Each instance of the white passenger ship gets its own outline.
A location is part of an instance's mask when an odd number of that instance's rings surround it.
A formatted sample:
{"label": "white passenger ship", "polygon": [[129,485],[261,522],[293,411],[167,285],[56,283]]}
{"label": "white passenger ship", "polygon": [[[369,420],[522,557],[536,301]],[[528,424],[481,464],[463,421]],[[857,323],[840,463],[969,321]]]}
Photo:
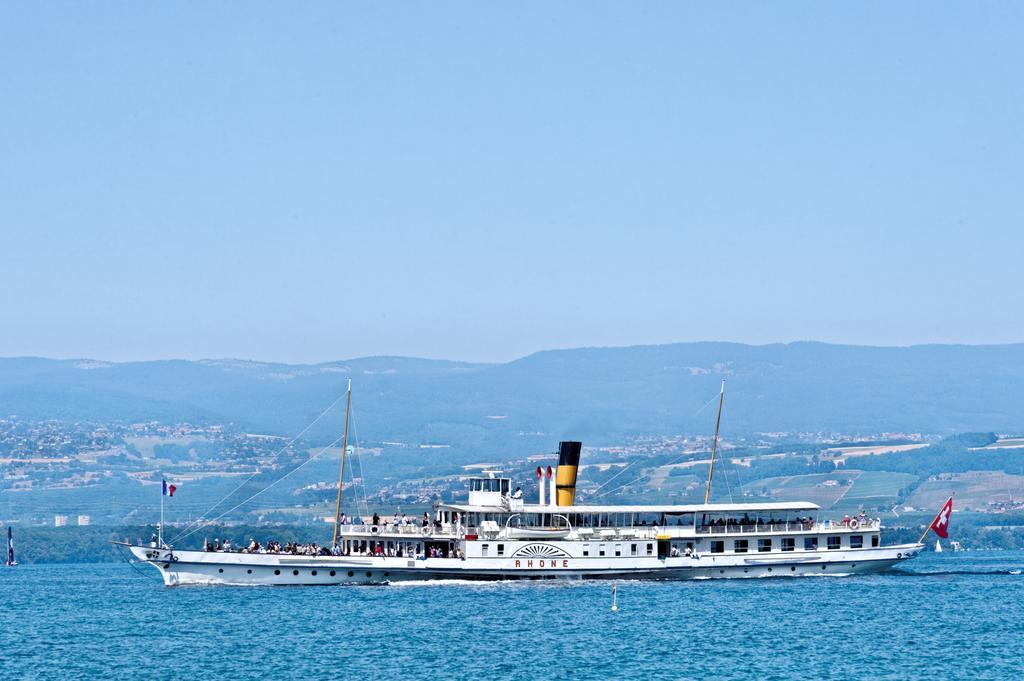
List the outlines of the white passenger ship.
{"label": "white passenger ship", "polygon": [[178,550],[158,542],[148,546],[129,546],[134,556],[157,567],[166,585],[207,584],[290,585],[377,584],[410,580],[601,579],[702,579],[861,574],[883,570],[918,554],[923,543],[881,546],[879,520],[862,517],[835,521],[824,518],[817,504],[794,502],[774,503],[666,505],[613,505],[575,504],[575,483],[581,448],[580,442],[561,442],[557,472],[538,468],[537,503],[528,503],[512,490],[512,481],[495,470],[469,479],[468,503],[436,503],[432,517],[412,523],[336,524],[335,545],[324,555],[297,555],[289,553]]}

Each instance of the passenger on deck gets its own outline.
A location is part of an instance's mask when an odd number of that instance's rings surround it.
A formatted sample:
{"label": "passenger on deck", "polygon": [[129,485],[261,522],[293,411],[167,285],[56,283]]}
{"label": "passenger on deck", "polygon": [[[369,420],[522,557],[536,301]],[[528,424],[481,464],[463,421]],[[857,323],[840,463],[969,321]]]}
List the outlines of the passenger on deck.
{"label": "passenger on deck", "polygon": [[425,528],[429,527],[429,516],[426,510],[423,514],[422,523],[422,527]]}
{"label": "passenger on deck", "polygon": [[372,517],[372,525],[377,527],[380,523],[380,519],[379,515],[375,512]]}
{"label": "passenger on deck", "polygon": [[513,499],[521,499],[523,495],[521,487],[517,487],[513,493],[512,496]]}

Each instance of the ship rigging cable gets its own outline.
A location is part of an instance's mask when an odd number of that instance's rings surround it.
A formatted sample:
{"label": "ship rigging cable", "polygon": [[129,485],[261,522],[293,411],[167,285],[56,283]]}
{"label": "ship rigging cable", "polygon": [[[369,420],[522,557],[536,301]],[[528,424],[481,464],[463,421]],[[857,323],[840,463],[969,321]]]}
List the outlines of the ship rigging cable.
{"label": "ship rigging cable", "polygon": [[[175,537],[175,540],[182,537],[184,532],[188,531],[194,524],[201,524],[203,520],[219,506],[240,490],[262,471],[258,468],[234,489],[214,504],[214,505],[183,528],[181,533]],[[273,456],[275,458],[291,446],[307,432],[329,412],[341,402],[343,396],[339,396],[299,433],[277,451]]]}
{"label": "ship rigging cable", "polygon": [[[325,452],[332,447],[341,442],[342,437],[338,437],[337,439],[319,450],[320,451],[308,458],[303,462],[249,497],[216,517],[208,521],[208,523],[214,523],[227,515],[273,487],[299,470],[309,463],[318,458]],[[186,538],[203,527],[200,525],[187,532],[177,535],[171,543]]]}
{"label": "ship rigging cable", "polygon": [[[588,499],[595,499],[613,493],[651,476],[653,472],[646,473],[620,486],[601,494],[597,494],[599,491],[641,459],[637,458],[632,462],[628,464],[611,478],[603,483],[591,493],[587,495]],[[694,413],[695,416],[700,413],[716,400],[720,399],[720,394],[716,394],[703,406]],[[688,455],[684,453],[684,456],[666,465],[667,466],[672,466],[683,461]],[[732,499],[731,489],[729,490],[730,500]]]}

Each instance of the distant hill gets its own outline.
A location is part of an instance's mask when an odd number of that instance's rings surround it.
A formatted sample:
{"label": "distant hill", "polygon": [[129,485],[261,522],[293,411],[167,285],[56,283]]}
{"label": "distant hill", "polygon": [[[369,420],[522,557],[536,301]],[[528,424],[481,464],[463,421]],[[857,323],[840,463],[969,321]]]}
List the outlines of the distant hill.
{"label": "distant hill", "polygon": [[[32,419],[230,423],[259,433],[296,434],[342,392],[347,378],[353,379],[356,426],[362,442],[394,440],[415,444],[434,443],[472,449],[553,447],[559,438],[572,436],[596,445],[636,434],[708,433],[712,427],[713,407],[699,411],[717,392],[720,380],[728,381],[723,434],[733,436],[776,431],[866,433],[894,431],[948,434],[955,430],[1024,432],[1024,344],[989,346],[860,347],[806,342],[757,346],[730,343],[706,342],[664,345],[544,351],[504,364],[482,364],[390,357],[376,357],[309,365],[288,365],[236,360],[121,362],[27,358],[0,359],[0,414]],[[313,438],[325,442],[340,430],[340,410],[311,431]]]}

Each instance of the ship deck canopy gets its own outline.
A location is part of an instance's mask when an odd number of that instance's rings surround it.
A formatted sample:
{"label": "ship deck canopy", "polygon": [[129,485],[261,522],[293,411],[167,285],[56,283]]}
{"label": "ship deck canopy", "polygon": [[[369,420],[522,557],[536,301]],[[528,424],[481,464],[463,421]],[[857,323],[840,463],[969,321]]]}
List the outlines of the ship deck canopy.
{"label": "ship deck canopy", "polygon": [[693,513],[736,514],[746,513],[750,514],[817,511],[821,507],[811,502],[766,502],[762,503],[725,503],[678,505],[591,505],[555,506],[524,503],[522,510],[512,510],[503,506],[485,506],[462,504],[440,504],[437,509],[462,513],[533,513],[580,514],[655,514],[676,515]]}

